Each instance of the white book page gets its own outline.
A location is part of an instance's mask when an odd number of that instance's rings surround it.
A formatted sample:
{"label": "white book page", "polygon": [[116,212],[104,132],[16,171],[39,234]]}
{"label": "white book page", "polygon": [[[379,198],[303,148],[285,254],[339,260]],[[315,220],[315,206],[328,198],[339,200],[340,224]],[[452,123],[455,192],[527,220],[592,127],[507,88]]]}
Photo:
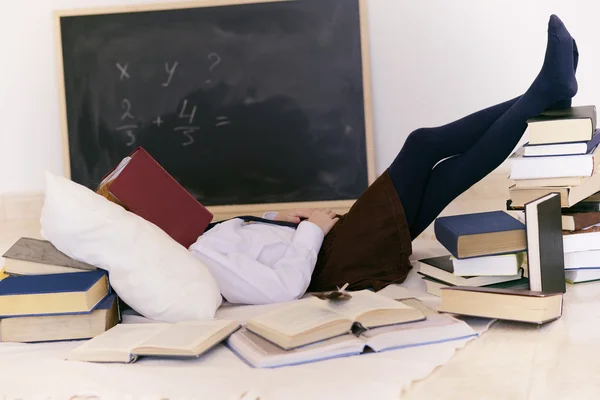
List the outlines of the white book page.
{"label": "white book page", "polygon": [[229,338],[228,342],[231,347],[245,359],[255,366],[260,367],[273,367],[286,365],[290,365],[344,355],[355,354],[361,353],[364,350],[365,344],[364,340],[351,334],[340,336],[309,345],[299,348],[286,351],[273,344],[246,330],[242,330],[235,333]]}
{"label": "white book page", "polygon": [[428,315],[427,319],[422,321],[379,328],[366,331],[363,335],[367,340],[367,344],[376,351],[398,347],[408,347],[435,343],[462,338],[465,339],[477,336],[477,332],[466,323],[444,314]]}
{"label": "white book page", "polygon": [[133,348],[137,347],[142,343],[168,328],[170,324],[154,323],[147,323],[143,324],[120,324],[83,344],[72,351],[79,353],[84,353],[88,351],[93,351],[126,352],[130,353]]}
{"label": "white book page", "polygon": [[293,336],[310,330],[317,327],[341,320],[346,319],[327,307],[326,302],[313,297],[308,299],[301,300],[263,315],[254,318],[249,321],[249,324],[255,323],[264,326],[288,336]]}
{"label": "white book page", "polygon": [[100,184],[104,184],[112,181],[118,177],[131,160],[131,157],[128,156],[123,159],[120,163]]}
{"label": "white book page", "polygon": [[402,303],[382,296],[368,290],[363,290],[356,292],[351,292],[352,299],[344,301],[330,301],[327,303],[328,307],[337,313],[343,315],[352,320],[354,320],[362,314],[367,312],[382,309],[397,309],[399,310],[412,308]]}
{"label": "white book page", "polygon": [[183,322],[169,325],[166,329],[162,330],[136,347],[148,347],[166,349],[174,349],[191,350],[210,339],[231,324],[231,321],[223,320],[215,320],[213,321],[205,321]]}

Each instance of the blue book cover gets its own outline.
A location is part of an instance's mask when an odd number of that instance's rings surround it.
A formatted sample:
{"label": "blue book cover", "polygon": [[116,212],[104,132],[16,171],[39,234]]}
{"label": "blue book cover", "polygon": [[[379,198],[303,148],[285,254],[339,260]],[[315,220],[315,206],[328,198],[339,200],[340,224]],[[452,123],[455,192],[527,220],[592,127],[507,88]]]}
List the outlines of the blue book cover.
{"label": "blue book cover", "polygon": [[587,142],[587,154],[588,154],[592,153],[595,148],[600,144],[600,129],[597,129],[594,133],[594,135],[591,140]]}
{"label": "blue book cover", "polygon": [[559,146],[567,144],[586,144],[587,148],[586,154],[590,154],[596,147],[600,142],[600,129],[596,129],[593,134],[591,140],[586,141],[570,142],[566,142],[546,144],[531,144],[528,142],[523,145],[523,147],[529,147],[533,148],[538,147],[546,147],[548,148],[554,146]]}
{"label": "blue book cover", "polygon": [[106,310],[110,309],[113,305],[116,300],[117,302],[116,294],[112,293],[106,296],[95,308],[90,311],[90,313],[97,310]]}
{"label": "blue book cover", "polygon": [[0,281],[0,296],[26,295],[41,294],[83,292],[87,292],[93,285],[106,276],[106,272],[102,270],[95,271],[46,275],[12,276]]}
{"label": "blue book cover", "polygon": [[[502,211],[493,211],[491,212],[477,213],[443,217],[437,218],[434,224],[434,229],[437,240],[456,258],[460,258],[458,245],[460,237],[465,236],[485,234],[510,231],[521,231],[525,232],[525,225],[519,221]],[[520,249],[514,249],[514,252],[525,250],[525,247]]]}

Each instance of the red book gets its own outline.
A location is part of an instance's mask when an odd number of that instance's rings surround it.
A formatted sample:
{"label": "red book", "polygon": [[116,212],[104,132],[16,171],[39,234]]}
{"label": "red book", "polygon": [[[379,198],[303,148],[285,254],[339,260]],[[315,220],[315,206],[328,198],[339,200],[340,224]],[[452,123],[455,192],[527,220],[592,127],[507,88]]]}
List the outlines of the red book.
{"label": "red book", "polygon": [[186,248],[193,244],[204,232],[214,216],[184,188],[146,151],[140,147],[124,160],[104,178],[103,182],[108,184],[109,192],[123,204],[127,209],[159,227]]}

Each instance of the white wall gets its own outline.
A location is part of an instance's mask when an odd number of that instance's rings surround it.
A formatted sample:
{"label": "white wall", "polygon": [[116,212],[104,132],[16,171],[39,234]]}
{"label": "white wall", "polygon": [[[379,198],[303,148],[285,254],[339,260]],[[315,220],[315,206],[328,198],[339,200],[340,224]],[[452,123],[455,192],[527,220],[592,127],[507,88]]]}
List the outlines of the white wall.
{"label": "white wall", "polygon": [[[471,112],[516,96],[525,91],[538,72],[542,62],[546,39],[546,23],[550,13],[557,13],[565,22],[578,41],[581,57],[578,75],[580,90],[574,104],[600,104],[600,74],[595,72],[600,64],[600,30],[597,22],[600,6],[597,0],[451,0],[368,0],[370,16],[371,57],[373,72],[373,102],[375,118],[377,169],[380,173],[390,163],[410,132],[419,126],[433,126],[449,122]],[[58,113],[55,56],[51,12],[56,9],[146,3],[146,0],[28,0],[7,2],[0,13],[0,193],[21,192],[38,192],[43,190],[43,170],[62,174],[61,138]]]}

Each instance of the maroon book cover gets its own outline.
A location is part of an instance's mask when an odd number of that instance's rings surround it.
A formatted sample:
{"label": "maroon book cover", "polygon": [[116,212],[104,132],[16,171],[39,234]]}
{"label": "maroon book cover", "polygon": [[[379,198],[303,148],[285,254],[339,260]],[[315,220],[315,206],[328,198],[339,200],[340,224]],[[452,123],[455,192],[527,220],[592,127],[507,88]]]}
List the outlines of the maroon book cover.
{"label": "maroon book cover", "polygon": [[161,228],[175,240],[188,249],[204,232],[214,216],[184,188],[155,160],[143,148],[139,148],[130,156],[131,160],[109,186],[110,193],[132,212]]}

